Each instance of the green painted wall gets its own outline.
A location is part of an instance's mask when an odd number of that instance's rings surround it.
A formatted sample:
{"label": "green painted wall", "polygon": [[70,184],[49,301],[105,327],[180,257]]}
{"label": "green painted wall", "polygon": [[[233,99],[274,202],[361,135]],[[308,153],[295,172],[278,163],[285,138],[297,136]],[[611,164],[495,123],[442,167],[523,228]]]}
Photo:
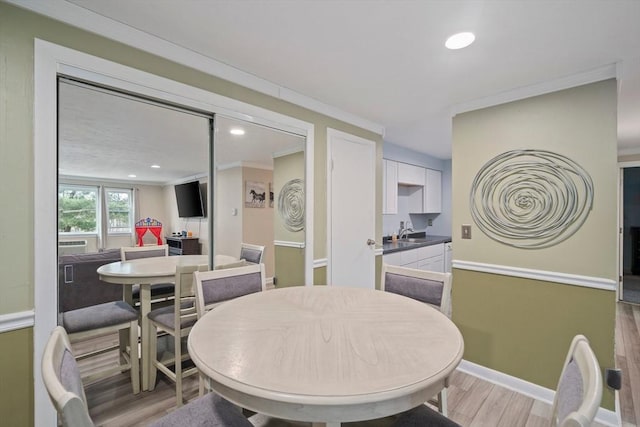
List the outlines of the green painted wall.
{"label": "green painted wall", "polygon": [[0,383],[0,413],[2,417],[0,425],[18,427],[34,425],[33,412],[33,331],[32,327],[0,334]]}
{"label": "green painted wall", "polygon": [[305,284],[304,263],[305,253],[304,249],[276,246],[275,248],[275,268],[277,280],[276,287],[278,288],[294,286],[302,286]]}
{"label": "green painted wall", "polygon": [[[463,334],[465,341],[465,359],[545,387],[555,390],[564,360],[572,338],[578,333],[588,337],[602,368],[614,366],[615,292],[519,278],[454,269],[453,304],[453,319]],[[607,388],[603,400],[603,406],[613,410],[613,394]]]}
{"label": "green painted wall", "polygon": [[[453,121],[452,171],[453,175],[453,259],[459,261],[466,261],[600,278],[615,281],[617,274],[617,199],[616,81],[609,80],[457,115]],[[478,364],[552,389],[556,388],[558,376],[572,336],[580,332],[588,337],[602,367],[614,367],[615,311],[615,292],[455,269],[453,277],[453,319],[462,330],[465,341],[465,359]],[[593,207],[584,225],[572,236],[559,244],[543,249],[519,249],[496,242],[485,235],[474,223],[470,213],[469,198],[472,181],[481,167],[496,155],[513,149],[539,149],[552,151],[566,156],[581,165],[590,175],[594,184],[594,198]],[[463,241],[458,231],[463,223],[473,225],[472,239]],[[605,387],[602,406],[614,410],[613,393]]]}
{"label": "green painted wall", "polygon": [[327,268],[325,267],[320,267],[314,269],[313,281],[314,285],[323,285],[323,286],[327,284]]}

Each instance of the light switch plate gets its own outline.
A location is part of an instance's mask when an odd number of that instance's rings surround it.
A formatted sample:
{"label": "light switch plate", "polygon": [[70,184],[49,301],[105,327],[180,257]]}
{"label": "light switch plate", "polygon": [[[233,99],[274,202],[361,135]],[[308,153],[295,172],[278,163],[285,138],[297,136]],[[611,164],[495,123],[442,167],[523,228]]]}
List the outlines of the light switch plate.
{"label": "light switch plate", "polygon": [[462,239],[471,239],[471,225],[465,224],[467,225],[462,225]]}

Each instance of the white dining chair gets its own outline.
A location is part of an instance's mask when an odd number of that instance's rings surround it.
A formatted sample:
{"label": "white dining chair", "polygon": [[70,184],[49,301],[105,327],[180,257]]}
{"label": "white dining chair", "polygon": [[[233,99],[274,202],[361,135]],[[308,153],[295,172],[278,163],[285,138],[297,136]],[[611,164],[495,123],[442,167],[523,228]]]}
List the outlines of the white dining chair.
{"label": "white dining chair", "polygon": [[[43,382],[51,400],[59,415],[62,426],[67,427],[93,427],[94,423],[90,416],[86,397],[78,366],[72,352],[69,340],[65,329],[59,326],[53,330],[45,347],[41,365]],[[243,414],[241,409],[214,393],[210,393],[187,404],[149,425],[153,427],[202,426],[206,425],[224,427],[253,427]]]}
{"label": "white dining chair", "polygon": [[86,377],[84,381],[91,381],[109,376],[115,373],[129,370],[134,395],[140,392],[139,360],[138,353],[138,312],[126,302],[119,300],[77,309],[61,313],[59,322],[68,332],[70,342],[77,342],[90,338],[103,336],[117,331],[129,339],[123,339],[118,347],[109,346],[91,350],[77,356],[78,360],[82,360],[99,356],[107,352],[117,349],[120,355],[120,364],[113,366],[105,366],[94,371],[91,375]]}
{"label": "white dining chair", "polygon": [[250,263],[259,264],[263,262],[263,258],[264,254],[265,246],[258,245],[241,242],[241,249],[239,258],[245,260]]}
{"label": "white dining chair", "polygon": [[572,341],[561,373],[552,408],[552,414],[551,425],[563,427],[584,427],[591,426],[597,411],[601,404],[603,383],[601,372],[598,361],[585,336],[576,334]]}
{"label": "white dining chair", "polygon": [[[147,258],[164,257],[169,256],[168,245],[163,245],[141,246],[125,247],[121,247],[121,261],[128,261]],[[174,297],[174,287],[173,283],[159,283],[151,286],[151,302],[164,302]],[[132,288],[132,299],[136,306],[139,301],[139,286],[135,284]]]}
{"label": "white dining chair", "polygon": [[[207,271],[198,271],[194,272],[195,293],[195,300],[197,316],[198,319],[205,315],[209,310],[213,309],[218,305],[235,298],[257,292],[266,291],[265,269],[264,264],[251,264],[251,265],[234,268],[222,269]],[[199,392],[202,396],[205,392],[204,379],[200,375],[199,384]]]}
{"label": "white dining chair", "polygon": [[[183,406],[183,390],[182,383],[184,378],[198,373],[197,368],[193,367],[183,370],[182,362],[189,359],[188,353],[182,353],[182,340],[187,337],[196,320],[195,296],[193,284],[194,280],[193,273],[197,271],[203,271],[208,270],[208,264],[194,266],[177,266],[175,278],[175,297],[172,305],[153,309],[147,315],[151,327],[149,345],[149,352],[152,356],[149,375],[149,389],[154,390],[156,383],[157,372],[160,371],[175,383],[176,393],[176,406]],[[173,357],[168,360],[158,359],[158,331],[173,337]]]}
{"label": "white dining chair", "polygon": [[[415,269],[406,267],[383,264],[382,269],[381,286],[381,290],[398,294],[423,302],[432,306],[437,309],[448,317],[451,317],[451,273],[444,273]],[[439,392],[436,398],[430,401],[438,406],[439,411],[446,416],[448,411],[447,406],[447,392],[448,380],[447,378],[445,388]]]}

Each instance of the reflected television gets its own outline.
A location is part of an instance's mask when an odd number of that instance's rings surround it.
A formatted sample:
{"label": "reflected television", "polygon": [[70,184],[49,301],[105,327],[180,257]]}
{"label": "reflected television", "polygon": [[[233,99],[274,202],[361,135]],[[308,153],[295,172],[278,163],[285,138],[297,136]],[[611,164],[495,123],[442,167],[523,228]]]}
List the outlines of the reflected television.
{"label": "reflected television", "polygon": [[179,218],[183,218],[206,217],[206,183],[201,183],[197,181],[174,185]]}

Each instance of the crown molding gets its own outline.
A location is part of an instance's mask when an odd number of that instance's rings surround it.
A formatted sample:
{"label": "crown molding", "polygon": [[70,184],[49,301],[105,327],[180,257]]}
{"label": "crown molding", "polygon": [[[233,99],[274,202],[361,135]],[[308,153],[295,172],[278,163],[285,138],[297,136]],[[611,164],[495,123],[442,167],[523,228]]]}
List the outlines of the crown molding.
{"label": "crown molding", "polygon": [[532,85],[522,87],[467,102],[454,105],[451,110],[451,117],[463,113],[503,104],[579,86],[609,79],[619,77],[620,64],[610,64],[595,69]]}
{"label": "crown molding", "polygon": [[63,0],[6,0],[6,2],[41,15],[45,16],[150,53],[270,96],[299,106],[375,133],[384,136],[384,127],[379,124],[349,113],[287,88],[280,86],[260,77],[223,63],[214,59],[134,28]]}

